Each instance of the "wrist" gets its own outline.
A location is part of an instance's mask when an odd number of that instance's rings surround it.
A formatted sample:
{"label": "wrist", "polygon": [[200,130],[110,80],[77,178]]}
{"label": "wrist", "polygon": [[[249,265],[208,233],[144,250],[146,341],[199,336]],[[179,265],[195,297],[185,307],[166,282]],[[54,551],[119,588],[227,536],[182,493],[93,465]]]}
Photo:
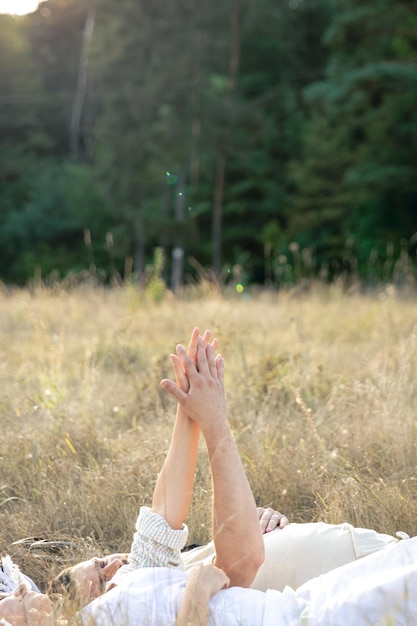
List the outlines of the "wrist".
{"label": "wrist", "polygon": [[194,428],[198,429],[199,431],[199,426],[196,421],[191,418],[180,405],[178,405],[177,410],[177,417],[187,423]]}

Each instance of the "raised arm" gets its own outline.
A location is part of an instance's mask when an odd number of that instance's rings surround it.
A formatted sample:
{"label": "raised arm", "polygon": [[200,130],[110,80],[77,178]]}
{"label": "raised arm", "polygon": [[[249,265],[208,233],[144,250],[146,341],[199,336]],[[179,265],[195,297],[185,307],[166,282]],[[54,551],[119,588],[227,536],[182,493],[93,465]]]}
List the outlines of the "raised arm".
{"label": "raised arm", "polygon": [[211,345],[205,346],[199,338],[197,350],[197,364],[193,363],[182,346],[177,346],[177,352],[189,381],[190,387],[187,393],[172,381],[165,379],[160,384],[176,398],[186,413],[198,423],[206,441],[213,482],[213,536],[216,552],[215,564],[226,572],[230,579],[231,585],[249,586],[264,558],[264,546],[255,502],[228,423],[224,390],[224,360],[220,355],[216,358]]}
{"label": "raised arm", "polygon": [[[182,407],[178,404],[176,418],[170,444],[163,466],[158,476],[154,491],[152,503],[152,510],[162,515],[173,529],[181,529],[188,514],[192,496],[200,430],[198,423],[190,419]],[[171,355],[175,371],[177,387],[185,392],[189,390],[189,383],[181,362],[177,355]],[[196,363],[198,342],[200,335],[198,327],[193,329],[187,352],[188,357],[192,363]],[[210,340],[211,332],[206,330],[201,340],[203,345],[207,346]],[[217,338],[212,342],[212,350],[217,347]]]}

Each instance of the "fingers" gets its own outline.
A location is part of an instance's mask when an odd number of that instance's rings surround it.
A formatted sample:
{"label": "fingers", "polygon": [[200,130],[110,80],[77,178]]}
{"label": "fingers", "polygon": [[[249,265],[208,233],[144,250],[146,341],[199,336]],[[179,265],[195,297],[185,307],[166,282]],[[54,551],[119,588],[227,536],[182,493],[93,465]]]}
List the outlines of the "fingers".
{"label": "fingers", "polygon": [[220,354],[215,357],[213,344],[208,344],[205,346],[202,339],[200,337],[197,350],[197,369],[203,376],[209,375],[215,379],[219,379],[223,384],[224,374],[224,361]]}
{"label": "fingers", "polygon": [[162,387],[167,391],[180,403],[184,403],[187,398],[187,394],[182,391],[172,380],[168,379],[163,379],[160,383],[161,387]]}
{"label": "fingers", "polygon": [[221,354],[220,354],[216,356],[215,363],[217,371],[217,375],[219,380],[223,387],[224,385],[224,375],[225,365],[224,360]]}
{"label": "fingers", "polygon": [[[195,327],[192,332],[189,343],[187,351],[189,358],[195,362],[196,361],[198,340],[200,333],[199,328]],[[212,332],[207,328],[202,335],[203,344],[206,348],[209,344]],[[215,337],[211,343],[214,351],[218,348],[219,340]]]}
{"label": "fingers", "polygon": [[230,578],[221,570],[220,570],[218,588],[218,590],[228,588],[230,584]]}
{"label": "fingers", "polygon": [[[199,328],[195,327],[192,332],[190,340],[187,351],[187,353],[190,359],[195,363],[196,363],[197,353],[197,349],[198,341],[200,334]],[[208,332],[210,336],[210,331],[205,331],[204,335],[205,337]]]}
{"label": "fingers", "polygon": [[287,517],[283,515],[282,515],[280,519],[279,526],[281,529],[288,525],[289,525],[289,521]]}
{"label": "fingers", "polygon": [[217,368],[217,361],[211,344],[209,344],[206,348],[206,360],[207,360],[210,373],[213,377],[217,377],[218,373]]}
{"label": "fingers", "polygon": [[176,345],[176,354],[171,355],[175,373],[175,382],[164,379],[160,385],[165,389],[179,402],[183,409],[191,411],[191,417],[198,421],[197,415],[205,402],[219,401],[219,393],[224,392],[224,360],[221,355],[215,356],[215,348],[218,344],[218,339],[213,340],[210,344],[211,331],[206,330],[201,338],[199,330],[196,326],[192,333],[187,352],[181,344]]}
{"label": "fingers", "polygon": [[212,596],[218,591],[229,586],[230,580],[224,571],[211,564],[199,564],[193,569],[188,578],[192,577],[208,590]]}
{"label": "fingers", "polygon": [[[195,379],[195,376],[198,375],[198,367],[207,374],[209,370],[206,354],[206,349],[203,344],[202,339],[198,334],[198,329],[194,330],[190,343],[189,348],[193,354],[195,345],[197,360],[196,364],[189,356],[182,345],[178,344],[176,348],[177,355],[171,355],[171,359],[173,363],[176,377],[176,383],[167,379],[161,380],[161,386],[177,399],[184,401],[186,394],[189,390],[190,386],[190,381]],[[180,391],[185,392],[181,396]]]}
{"label": "fingers", "polygon": [[204,345],[202,338],[199,338],[197,348],[197,359],[196,368],[202,375],[206,376],[209,370],[207,358],[207,351],[209,347]]}
{"label": "fingers", "polygon": [[[199,327],[195,327],[192,332],[187,350],[187,356],[191,359],[195,366],[197,365],[197,360],[198,342],[200,335]],[[217,349],[219,344],[219,340],[215,337],[210,344],[211,332],[209,329],[206,329],[203,334],[201,338],[204,348],[207,348],[208,345],[211,345],[214,353]]]}
{"label": "fingers", "polygon": [[198,370],[198,359],[201,341],[202,341],[199,335],[197,339],[196,358],[196,362],[191,358],[190,358],[182,345],[178,344],[176,347],[176,352],[186,376],[189,377],[196,374]]}
{"label": "fingers", "polygon": [[258,513],[261,530],[263,534],[268,533],[278,528],[283,528],[290,523],[289,522],[288,518],[270,507],[266,508],[258,507]]}
{"label": "fingers", "polygon": [[189,382],[181,363],[180,359],[177,355],[171,354],[170,357],[174,366],[176,381],[177,386],[184,392],[188,392],[189,388]]}
{"label": "fingers", "polygon": [[[211,331],[207,329],[204,333],[202,337],[203,344],[206,348],[209,344],[209,343],[211,336]],[[214,338],[211,342],[210,346],[211,345],[213,349],[213,351],[216,351],[218,347],[219,343],[219,342],[218,338]]]}
{"label": "fingers", "polygon": [[190,381],[192,376],[193,378],[196,373],[200,373],[204,377],[208,375],[215,379],[218,379],[223,386],[224,378],[224,358],[220,355],[215,356],[213,345],[209,343],[204,346],[204,339],[199,336],[197,343],[197,355],[196,362],[194,364],[180,344],[177,347],[177,354],[181,362],[186,375]]}
{"label": "fingers", "polygon": [[207,329],[204,333],[202,337],[203,345],[206,347],[208,345],[211,335],[211,331]]}
{"label": "fingers", "polygon": [[215,337],[211,343],[211,345],[213,349],[213,351],[216,351],[218,347],[219,343],[219,340],[216,338]]}

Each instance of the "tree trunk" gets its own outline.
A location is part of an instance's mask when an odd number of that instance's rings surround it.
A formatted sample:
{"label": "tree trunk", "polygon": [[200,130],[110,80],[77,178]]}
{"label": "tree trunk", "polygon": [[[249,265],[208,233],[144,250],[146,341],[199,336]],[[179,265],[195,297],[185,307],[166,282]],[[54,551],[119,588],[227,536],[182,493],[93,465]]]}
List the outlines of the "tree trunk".
{"label": "tree trunk", "polygon": [[[230,141],[230,126],[228,126],[223,134],[217,159],[214,188],[213,212],[212,219],[212,262],[213,270],[218,277],[222,267],[222,232],[223,212],[224,192],[227,158],[228,145]],[[231,0],[230,25],[230,43],[229,70],[229,82],[224,105],[225,110],[229,115],[228,120],[228,124],[230,124],[232,98],[236,83],[237,72],[239,67],[240,57],[239,8],[240,4],[240,0]]]}
{"label": "tree trunk", "polygon": [[172,251],[172,264],[171,287],[174,293],[178,291],[182,285],[183,281],[184,250],[183,235],[183,228],[185,217],[185,211],[184,207],[185,199],[185,177],[183,171],[179,176],[176,192],[175,202],[174,206],[175,210],[176,234],[174,247]]}
{"label": "tree trunk", "polygon": [[138,283],[140,281],[145,269],[145,221],[144,217],[145,213],[145,203],[142,197],[140,198],[134,219],[134,254],[133,267]]}
{"label": "tree trunk", "polygon": [[224,153],[220,152],[217,157],[215,180],[213,209],[212,222],[212,264],[213,270],[218,277],[220,275],[222,264],[222,228],[223,202],[224,186],[226,166],[226,158]]}
{"label": "tree trunk", "polygon": [[75,160],[79,160],[80,155],[81,135],[81,122],[87,87],[88,67],[88,52],[91,42],[95,20],[95,12],[92,8],[87,15],[84,28],[80,58],[76,91],[72,111],[70,127],[70,155]]}

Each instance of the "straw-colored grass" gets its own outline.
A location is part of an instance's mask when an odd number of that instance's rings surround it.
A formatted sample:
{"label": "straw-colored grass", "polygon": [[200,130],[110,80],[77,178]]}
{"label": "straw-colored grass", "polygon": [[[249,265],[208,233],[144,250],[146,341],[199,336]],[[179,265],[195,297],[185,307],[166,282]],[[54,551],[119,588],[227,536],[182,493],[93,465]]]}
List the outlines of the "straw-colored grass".
{"label": "straw-colored grass", "polygon": [[[221,295],[208,289],[180,299],[166,296],[158,305],[130,285],[111,289],[88,287],[6,291],[0,293],[1,386],[0,391],[0,553],[8,553],[42,584],[62,566],[96,553],[128,551],[139,506],[150,502],[153,487],[169,441],[176,405],[158,385],[161,378],[171,374],[170,354],[178,342],[186,342],[193,327],[210,328],[220,340],[220,349],[226,360],[226,384],[230,421],[258,504],[275,506],[293,521],[349,522],[393,534],[399,529],[417,535],[417,300],[398,296],[391,288],[375,294],[344,293],[336,287],[311,289],[308,293],[288,292]],[[190,542],[203,543],[210,538],[210,475],[202,443],[192,510],[189,518]],[[12,543],[26,537],[73,541],[73,548],[63,555],[43,559]]]}

